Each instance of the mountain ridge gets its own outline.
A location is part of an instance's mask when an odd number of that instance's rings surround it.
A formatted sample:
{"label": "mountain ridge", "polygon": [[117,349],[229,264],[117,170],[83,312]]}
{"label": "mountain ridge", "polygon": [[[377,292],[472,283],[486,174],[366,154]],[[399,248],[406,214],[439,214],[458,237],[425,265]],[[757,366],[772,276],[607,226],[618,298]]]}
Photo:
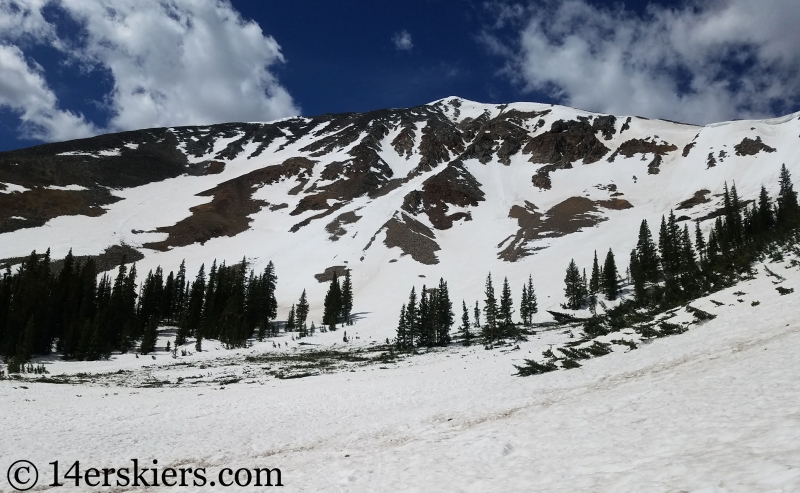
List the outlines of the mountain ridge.
{"label": "mountain ridge", "polygon": [[[189,272],[215,257],[238,261],[245,255],[260,264],[271,258],[298,278],[290,291],[301,290],[332,266],[349,265],[364,289],[390,290],[429,277],[463,278],[463,298],[476,297],[484,274],[454,274],[458,266],[479,265],[520,282],[530,272],[539,272],[556,307],[564,267],[573,255],[584,266],[592,250],[612,248],[624,259],[640,219],[652,220],[682,206],[681,219],[709,221],[720,206],[719,194],[725,181],[736,181],[742,200],[754,199],[762,182],[771,187],[783,162],[796,174],[800,171],[792,157],[797,147],[797,114],[769,120],[735,121],[701,127],[639,117],[604,115],[560,106],[534,103],[484,104],[451,97],[413,108],[289,118],[267,123],[240,123],[139,130],[0,153],[0,258],[24,257],[34,249],[52,248],[56,259],[72,247],[78,255],[98,255],[111,246],[126,245],[142,253],[141,266],[173,268],[185,257]],[[310,288],[310,299],[322,298],[321,288]],[[281,300],[283,306],[298,295],[292,294]]]}

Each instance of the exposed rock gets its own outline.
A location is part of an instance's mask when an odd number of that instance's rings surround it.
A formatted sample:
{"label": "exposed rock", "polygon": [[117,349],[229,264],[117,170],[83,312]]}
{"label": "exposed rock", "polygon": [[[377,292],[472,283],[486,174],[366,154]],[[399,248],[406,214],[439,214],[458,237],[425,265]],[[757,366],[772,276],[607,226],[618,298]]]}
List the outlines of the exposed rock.
{"label": "exposed rock", "polygon": [[762,151],[768,153],[772,153],[776,151],[776,149],[769,146],[762,142],[761,137],[757,136],[755,140],[745,137],[742,142],[734,146],[737,156],[744,156],[755,155]]}
{"label": "exposed rock", "polygon": [[329,238],[331,241],[335,241],[348,232],[341,226],[357,222],[362,216],[358,216],[353,210],[339,215],[324,228],[330,234]]}
{"label": "exposed rock", "polygon": [[654,158],[648,166],[648,174],[652,174],[654,175],[659,174],[660,169],[659,168],[660,164],[661,164],[663,159],[661,155],[656,154]]}
{"label": "exposed rock", "polygon": [[682,153],[682,157],[688,157],[692,148],[696,145],[696,141],[693,141],[684,146]]}
{"label": "exposed rock", "polygon": [[313,275],[319,283],[331,282],[337,277],[341,277],[345,276],[347,270],[348,270],[346,266],[342,265],[332,266],[325,269],[323,273]]}
{"label": "exposed rock", "polygon": [[105,210],[100,206],[114,203],[122,199],[111,194],[106,188],[95,188],[77,191],[36,188],[22,192],[14,193],[0,194],[0,233],[5,233],[25,228],[42,226],[49,220],[59,216],[80,215],[95,217],[105,214]]}
{"label": "exposed rock", "polygon": [[411,255],[414,260],[423,264],[432,265],[440,263],[435,253],[441,249],[436,242],[434,233],[426,226],[405,213],[397,213],[380,229],[385,229],[386,233],[384,244],[389,248],[398,247],[403,251],[403,255]]}
{"label": "exposed rock", "polygon": [[414,127],[410,126],[406,126],[401,131],[393,140],[391,144],[400,157],[405,157],[407,160],[412,154],[415,141],[415,135],[416,133]]}
{"label": "exposed rock", "polygon": [[681,210],[690,209],[694,207],[712,201],[707,197],[711,192],[707,189],[702,189],[694,193],[692,197],[681,202],[676,206],[676,210]]}
{"label": "exposed rock", "polygon": [[498,258],[506,261],[513,262],[523,257],[530,255],[538,249],[528,248],[527,244],[531,241],[536,239],[558,237],[573,233],[587,227],[591,227],[608,219],[600,214],[599,208],[603,208],[615,210],[627,209],[633,207],[629,202],[623,199],[614,199],[599,201],[593,201],[584,197],[571,197],[548,210],[545,214],[540,213],[534,204],[526,201],[524,207],[516,205],[512,207],[509,213],[510,218],[517,219],[519,230],[514,236],[508,238],[499,244],[497,248],[502,248],[505,243],[510,240],[507,246],[498,253]]}
{"label": "exposed rock", "polygon": [[251,220],[249,216],[257,212],[267,204],[264,200],[252,200],[252,194],[261,186],[275,183],[282,179],[292,177],[301,177],[310,173],[315,161],[302,157],[288,158],[283,163],[259,169],[220,184],[209,190],[202,192],[197,196],[212,196],[211,202],[190,208],[191,215],[172,226],[157,228],[158,232],[168,233],[168,238],[162,241],[145,244],[144,247],[159,250],[166,250],[172,247],[189,245],[198,242],[202,244],[214,237],[227,236],[234,236],[248,229]]}
{"label": "exposed rock", "polygon": [[714,158],[713,152],[710,152],[707,158],[707,169],[709,169],[715,167],[717,162],[715,156]]}
{"label": "exposed rock", "polygon": [[523,149],[523,153],[531,155],[530,162],[534,163],[551,164],[558,166],[563,169],[571,167],[572,163],[582,159],[584,164],[588,164],[599,161],[609,150],[595,137],[595,129],[585,120],[569,121],[560,120],[553,122],[550,130],[530,139]]}
{"label": "exposed rock", "polygon": [[447,215],[451,205],[461,207],[476,206],[485,198],[479,182],[465,169],[461,161],[453,161],[444,170],[429,178],[423,183],[422,190],[409,193],[405,198],[402,208],[405,211],[415,215],[425,212],[434,228],[442,230],[452,227],[453,222],[460,219],[471,220],[469,213],[461,212]]}
{"label": "exposed rock", "polygon": [[568,121],[558,120],[553,123],[550,130],[530,139],[523,149],[523,154],[531,154],[530,162],[547,164],[541,167],[532,178],[533,185],[543,189],[550,189],[551,185],[549,174],[558,169],[568,169],[572,167],[572,163],[582,159],[584,165],[599,161],[610,150],[597,139],[594,128],[585,118],[577,121]]}
{"label": "exposed rock", "polygon": [[647,154],[651,153],[660,156],[665,155],[678,149],[674,144],[662,143],[660,144],[654,141],[639,139],[633,139],[625,142],[609,157],[608,161],[613,162],[618,155],[622,155],[628,158],[632,157],[637,154]]}

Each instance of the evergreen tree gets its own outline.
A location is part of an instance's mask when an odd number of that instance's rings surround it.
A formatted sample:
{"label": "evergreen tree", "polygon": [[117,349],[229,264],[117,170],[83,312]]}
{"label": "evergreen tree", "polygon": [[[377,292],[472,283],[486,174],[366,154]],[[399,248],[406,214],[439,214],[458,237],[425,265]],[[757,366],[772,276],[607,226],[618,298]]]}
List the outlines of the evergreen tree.
{"label": "evergreen tree", "polygon": [[486,320],[482,333],[483,339],[487,342],[491,342],[498,338],[498,309],[491,277],[491,273],[488,274],[485,286],[485,299],[483,312]]}
{"label": "evergreen tree", "polygon": [[597,253],[595,249],[592,270],[589,285],[589,291],[591,294],[595,294],[599,292],[601,288],[600,283],[600,270],[598,262]]}
{"label": "evergreen tree", "polygon": [[794,191],[790,174],[784,163],[781,168],[779,179],[779,192],[777,200],[777,215],[778,223],[782,225],[793,223],[797,218],[798,214],[798,203],[797,192]]}
{"label": "evergreen tree", "polygon": [[636,251],[638,262],[638,267],[644,282],[656,283],[658,280],[659,269],[658,268],[659,260],[654,241],[646,220],[643,220],[640,226],[639,237],[637,244]]}
{"label": "evergreen tree", "polygon": [[634,290],[635,299],[639,304],[643,304],[646,300],[646,285],[645,276],[640,264],[639,255],[636,249],[631,251],[629,267],[630,275]]}
{"label": "evergreen tree", "polygon": [[294,303],[291,307],[286,323],[285,331],[292,331],[297,330],[295,308]]}
{"label": "evergreen tree", "polygon": [[337,274],[336,276],[335,274],[324,300],[324,306],[323,323],[328,326],[329,330],[336,330],[336,325],[338,321],[338,318],[342,311],[342,293]]}
{"label": "evergreen tree", "polygon": [[353,295],[351,278],[350,273],[350,269],[345,269],[345,279],[342,286],[342,317],[347,325],[353,325],[350,317],[353,306]]}
{"label": "evergreen tree", "polygon": [[473,313],[474,319],[473,326],[476,330],[480,330],[481,328],[480,317],[481,312],[479,306],[479,302],[477,301],[475,302],[474,311],[474,315]]}
{"label": "evergreen tree", "polygon": [[498,317],[498,324],[500,327],[500,331],[501,337],[519,337],[512,319],[513,313],[514,312],[513,305],[512,295],[507,277],[504,280],[501,295]]}
{"label": "evergreen tree", "polygon": [[144,333],[140,343],[139,354],[148,354],[154,351],[155,349],[157,338],[157,323],[156,319],[150,319],[145,327]]}
{"label": "evergreen tree", "polygon": [[401,310],[396,333],[396,343],[398,348],[402,350],[410,349],[411,348],[407,314],[405,304],[402,304]]}
{"label": "evergreen tree", "polygon": [[532,322],[532,318],[538,311],[538,304],[532,280],[532,277],[529,273],[529,278],[527,284],[527,314],[528,316],[527,325],[531,326]]}
{"label": "evergreen tree", "polygon": [[415,341],[418,337],[419,329],[419,318],[416,293],[413,286],[409,295],[409,299],[405,311],[406,318],[405,329],[407,334],[406,345],[407,348],[413,348]]}
{"label": "evergreen tree", "polygon": [[615,300],[619,292],[618,274],[615,262],[613,251],[610,248],[605,259],[603,271],[604,273],[603,279],[604,283],[602,289],[602,291],[606,298],[611,301]]}
{"label": "evergreen tree", "polygon": [[773,207],[769,196],[765,187],[762,184],[760,191],[758,203],[757,225],[758,223],[757,232],[760,232],[768,230],[774,225],[775,220],[773,214]]}
{"label": "evergreen tree", "polygon": [[297,326],[302,329],[306,329],[306,322],[309,311],[309,306],[306,294],[306,290],[304,289],[298,302],[297,307],[295,313],[297,322]]}
{"label": "evergreen tree", "polygon": [[696,219],[695,224],[695,247],[698,254],[700,258],[701,263],[705,262],[706,254],[706,245],[702,231],[700,227],[700,221]]}
{"label": "evergreen tree", "polygon": [[569,263],[564,281],[565,283],[565,294],[567,298],[567,306],[569,309],[576,310],[580,309],[584,301],[584,286],[580,271],[575,263],[574,258]]}
{"label": "evergreen tree", "polygon": [[470,323],[468,310],[466,304],[464,300],[462,300],[462,322],[461,326],[459,330],[463,344],[463,345],[468,346],[470,345],[473,338],[472,332],[470,330]]}
{"label": "evergreen tree", "polygon": [[436,294],[436,299],[435,308],[436,312],[435,321],[436,344],[440,346],[444,346],[450,343],[451,339],[450,335],[450,331],[454,323],[454,315],[452,309],[452,303],[449,296],[449,291],[447,283],[441,277]]}
{"label": "evergreen tree", "polygon": [[520,315],[522,322],[526,327],[530,325],[529,321],[528,300],[528,296],[527,285],[523,283],[520,305]]}

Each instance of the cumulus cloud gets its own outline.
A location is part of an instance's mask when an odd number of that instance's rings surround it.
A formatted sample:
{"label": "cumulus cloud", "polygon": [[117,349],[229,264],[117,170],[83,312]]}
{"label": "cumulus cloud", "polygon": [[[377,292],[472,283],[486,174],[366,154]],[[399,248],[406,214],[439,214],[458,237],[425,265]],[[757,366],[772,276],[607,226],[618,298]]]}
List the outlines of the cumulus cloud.
{"label": "cumulus cloud", "polygon": [[396,49],[400,51],[409,51],[413,48],[413,44],[411,36],[406,30],[402,30],[402,31],[395,33],[392,38],[392,42],[394,43]]}
{"label": "cumulus cloud", "polygon": [[[546,93],[565,104],[595,111],[618,114],[631,114],[701,123],[739,118],[774,116],[776,112],[793,110],[800,99],[800,32],[795,28],[800,22],[800,5],[794,0],[772,0],[767,4],[745,0],[690,1],[677,8],[651,6],[640,16],[620,8],[611,9],[593,5],[584,0],[547,1],[535,8],[508,4],[497,8],[497,26],[483,35],[487,47],[508,61],[504,72],[520,84],[525,91]],[[510,27],[514,37],[499,34]]]}
{"label": "cumulus cloud", "polygon": [[37,140],[65,140],[90,136],[96,133],[97,129],[80,115],[67,111],[57,109],[57,99],[54,93],[48,88],[40,67],[28,64],[21,50],[14,46],[0,45],[0,106],[9,108],[18,114],[21,122],[20,132],[24,137]]}
{"label": "cumulus cloud", "polygon": [[[48,88],[43,71],[28,65],[29,93],[14,105],[9,103],[13,95],[8,84],[0,83],[0,104],[16,110],[27,126],[38,129],[34,135],[43,140],[61,140],[67,131],[57,128],[66,118],[77,118],[81,132],[116,131],[155,126],[198,125],[229,121],[264,121],[297,114],[299,110],[290,95],[269,69],[284,61],[279,45],[271,36],[265,35],[256,23],[244,20],[228,1],[182,0],[124,0],[88,2],[80,0],[0,0],[0,40],[21,59],[21,48],[32,39],[37,39],[61,51],[73,65],[85,70],[99,70],[110,74],[114,88],[102,98],[111,115],[110,120],[98,129],[81,116],[58,109],[58,102]],[[54,26],[45,20],[41,10],[48,6],[60,9],[83,28],[78,39],[60,39]],[[18,26],[8,30],[2,29],[6,23]]]}

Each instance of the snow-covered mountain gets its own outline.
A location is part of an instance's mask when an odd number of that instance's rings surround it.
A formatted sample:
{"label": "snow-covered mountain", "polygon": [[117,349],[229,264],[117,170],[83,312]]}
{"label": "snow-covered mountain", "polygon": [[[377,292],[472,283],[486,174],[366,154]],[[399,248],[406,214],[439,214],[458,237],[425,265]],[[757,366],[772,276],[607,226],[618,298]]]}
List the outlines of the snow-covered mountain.
{"label": "snow-covered mountain", "polygon": [[185,259],[190,274],[213,259],[235,262],[247,257],[257,269],[274,260],[279,278],[278,298],[283,313],[308,288],[312,320],[319,320],[326,283],[334,271],[349,267],[353,274],[356,304],[365,328],[378,337],[391,336],[398,309],[410,287],[447,279],[454,302],[479,300],[488,271],[497,279],[508,277],[517,299],[523,280],[533,273],[541,308],[556,308],[563,300],[563,275],[570,257],[587,269],[595,250],[602,254],[612,247],[623,272],[642,218],[654,225],[672,208],[681,221],[700,219],[707,227],[720,209],[723,184],[735,182],[741,199],[754,199],[763,183],[774,196],[781,164],[800,177],[798,114],[770,120],[725,122],[702,127],[633,116],[602,115],[560,106],[529,103],[488,105],[452,97],[419,107],[279,120],[267,123],[241,123],[141,130],[40,146],[0,154],[0,258],[9,264],[33,251],[51,248],[54,259],[62,257],[72,248],[75,255],[100,255],[101,264],[111,269],[124,252],[144,272],[161,264],[168,272]]}

